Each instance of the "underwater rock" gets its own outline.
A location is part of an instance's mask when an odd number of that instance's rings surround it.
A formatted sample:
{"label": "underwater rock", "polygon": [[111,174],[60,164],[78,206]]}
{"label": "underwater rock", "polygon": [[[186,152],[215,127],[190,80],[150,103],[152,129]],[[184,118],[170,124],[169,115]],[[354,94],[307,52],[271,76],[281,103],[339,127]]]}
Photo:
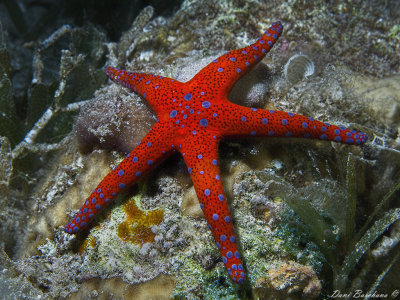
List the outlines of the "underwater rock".
{"label": "underwater rock", "polygon": [[250,203],[250,211],[255,218],[260,219],[265,221],[270,228],[274,227],[277,223],[278,224],[281,220],[280,216],[284,213],[285,206],[281,198],[277,197],[270,199],[265,195],[256,195],[251,198]]}
{"label": "underwater rock", "polygon": [[154,299],[163,300],[168,300],[175,286],[174,276],[162,275],[146,282],[137,284],[131,284],[124,282],[121,278],[117,277],[108,279],[94,278],[87,281],[82,284],[78,291],[71,294],[71,299],[114,299],[131,300],[129,299],[142,300]]}
{"label": "underwater rock", "polygon": [[354,91],[356,95],[364,100],[363,104],[373,116],[372,121],[378,126],[387,132],[390,136],[399,138],[400,134],[399,128],[400,128],[400,75],[389,76],[381,78],[377,78],[370,76],[360,75],[356,75],[353,82],[354,86]]}
{"label": "underwater rock", "polygon": [[32,215],[27,222],[26,229],[23,234],[18,238],[18,257],[25,257],[38,254],[37,247],[44,243],[47,238],[51,239],[54,234],[54,229],[68,221],[68,212],[74,211],[80,205],[85,194],[89,193],[94,182],[98,182],[108,173],[110,166],[111,155],[105,151],[94,151],[85,157],[81,157],[76,147],[71,144],[69,148],[63,149],[63,155],[55,156],[49,165],[54,166],[41,178],[40,182],[32,192],[32,197],[37,201],[29,203],[29,210]]}
{"label": "underwater rock", "polygon": [[204,214],[200,207],[200,203],[199,202],[193,185],[192,187],[186,190],[184,194],[181,206],[181,210],[183,215],[185,216],[189,216],[197,218],[204,218]]}
{"label": "underwater rock", "polygon": [[237,176],[238,176],[243,173],[250,170],[250,168],[247,164],[240,160],[237,160],[232,162],[230,166],[228,168],[228,172],[222,174],[222,179],[224,187],[224,190],[228,198],[228,202],[231,202],[234,198],[234,187]]}
{"label": "underwater rock", "polygon": [[255,285],[254,293],[260,298],[273,299],[315,299],[320,295],[322,286],[315,272],[311,266],[305,266],[293,261],[283,263],[279,268],[271,268],[268,272],[268,276],[259,278]]}
{"label": "underwater rock", "polygon": [[19,276],[15,269],[15,264],[6,254],[1,248],[0,250],[0,295],[5,299],[38,299],[45,298],[44,292],[34,286],[27,278],[23,276]]}
{"label": "underwater rock", "polygon": [[154,8],[151,6],[147,6],[141,11],[135,19],[130,29],[123,33],[118,44],[118,51],[117,55],[118,57],[114,64],[116,65],[125,64],[127,60],[134,52],[136,46],[137,46],[139,39],[143,37],[144,33],[144,27],[148,24],[154,13]]}

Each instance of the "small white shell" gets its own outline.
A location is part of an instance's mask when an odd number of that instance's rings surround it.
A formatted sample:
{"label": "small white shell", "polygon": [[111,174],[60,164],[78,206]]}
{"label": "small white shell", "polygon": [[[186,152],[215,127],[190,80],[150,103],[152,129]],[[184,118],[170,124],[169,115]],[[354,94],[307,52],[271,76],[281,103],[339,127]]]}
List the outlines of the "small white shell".
{"label": "small white shell", "polygon": [[295,54],[288,60],[284,67],[284,73],[286,80],[293,84],[294,84],[313,74],[314,74],[314,64],[312,60],[306,55],[302,54]]}

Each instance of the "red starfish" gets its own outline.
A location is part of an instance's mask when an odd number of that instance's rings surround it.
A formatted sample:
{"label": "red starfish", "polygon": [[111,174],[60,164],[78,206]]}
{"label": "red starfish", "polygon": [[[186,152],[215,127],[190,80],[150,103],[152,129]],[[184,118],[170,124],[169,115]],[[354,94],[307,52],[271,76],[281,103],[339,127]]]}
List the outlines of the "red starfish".
{"label": "red starfish", "polygon": [[88,198],[75,218],[65,229],[67,233],[76,233],[86,226],[100,210],[110,203],[112,199],[127,186],[139,180],[163,160],[176,151],[181,153],[187,166],[208,225],[214,237],[229,275],[234,282],[241,283],[246,279],[226,198],[221,180],[218,159],[218,146],[221,139],[236,137],[261,136],[310,138],[360,145],[367,140],[367,136],[362,133],[320,122],[304,116],[286,112],[243,107],[229,102],[227,96],[235,82],[259,62],[271,48],[280,35],[283,28],[280,22],[275,22],[253,45],[232,51],[216,59],[204,68],[193,78],[185,83],[161,76],[141,73],[133,73],[110,67],[106,68],[106,74],[113,80],[141,95],[151,106],[158,117],[157,121],[149,132],[139,144],[117,167],[106,176]]}

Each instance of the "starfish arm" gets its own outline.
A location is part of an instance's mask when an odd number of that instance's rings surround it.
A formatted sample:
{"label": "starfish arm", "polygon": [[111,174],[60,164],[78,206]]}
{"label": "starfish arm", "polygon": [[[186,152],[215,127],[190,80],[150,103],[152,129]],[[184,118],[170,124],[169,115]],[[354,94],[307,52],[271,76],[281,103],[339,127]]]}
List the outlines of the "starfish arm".
{"label": "starfish arm", "polygon": [[237,283],[241,283],[245,278],[245,273],[236,241],[236,237],[226,197],[220,177],[220,170],[218,164],[218,140],[206,134],[198,133],[195,138],[189,136],[182,147],[181,151],[191,177],[199,201],[209,227],[211,230],[222,257],[224,263],[230,277]]}
{"label": "starfish arm", "polygon": [[167,103],[167,99],[171,99],[182,89],[183,83],[170,78],[152,74],[140,73],[135,73],[111,67],[105,67],[105,73],[109,78],[125,87],[129,88],[134,92],[145,99],[150,105],[158,117],[162,112],[162,107],[169,106],[173,103]]}
{"label": "starfish arm", "polygon": [[133,151],[113,170],[105,177],[86,200],[82,207],[73,220],[69,224],[65,226],[66,233],[77,233],[88,225],[98,213],[112,201],[126,187],[138,181],[164,159],[175,151],[169,142],[170,138],[169,134],[164,131],[160,123],[156,123],[150,131]]}
{"label": "starfish arm", "polygon": [[203,85],[209,89],[210,91],[215,90],[220,93],[219,96],[227,96],[229,92],[238,79],[245,75],[252,67],[262,60],[265,55],[267,54],[281,34],[283,27],[279,21],[272,24],[270,28],[253,44],[244,48],[233,50],[218,58],[213,61],[204,68],[188,82],[190,84]]}
{"label": "starfish arm", "polygon": [[259,136],[284,137],[293,137],[308,138],[332,141],[348,144],[362,145],[368,138],[365,133],[359,132],[327,123],[320,122],[312,118],[288,112],[250,108],[248,108],[232,104],[233,107],[226,110],[226,122],[224,122],[223,135],[228,137]]}

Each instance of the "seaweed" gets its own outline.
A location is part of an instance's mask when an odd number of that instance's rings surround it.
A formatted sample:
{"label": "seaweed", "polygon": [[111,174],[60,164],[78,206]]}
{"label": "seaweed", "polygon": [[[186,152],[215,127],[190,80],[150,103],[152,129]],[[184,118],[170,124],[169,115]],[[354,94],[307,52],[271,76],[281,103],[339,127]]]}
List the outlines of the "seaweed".
{"label": "seaweed", "polygon": [[[340,239],[336,239],[332,231],[332,226],[327,218],[318,210],[309,203],[293,195],[288,195],[286,198],[287,203],[306,225],[313,239],[320,249],[332,269],[334,275],[333,282],[334,289],[343,292],[347,289],[349,293],[354,292],[352,278],[363,277],[366,269],[370,269],[373,265],[377,263],[379,256],[366,258],[368,261],[358,274],[356,271],[362,257],[372,249],[375,242],[382,237],[391,225],[400,220],[400,208],[395,208],[382,213],[382,209],[388,204],[394,194],[400,190],[400,180],[384,195],[359,231],[355,235],[357,194],[355,169],[356,161],[353,154],[349,153],[347,157],[346,170],[346,199],[342,199],[346,204],[344,229]],[[392,266],[398,259],[399,255],[397,253],[392,259],[385,269],[370,288],[371,292],[375,291]],[[342,262],[338,254],[338,249],[345,252]],[[379,218],[371,225],[379,214],[384,214]],[[393,243],[391,250],[395,247],[397,243]],[[338,222],[336,226],[341,226]]]}
{"label": "seaweed", "polygon": [[5,51],[4,47],[0,52],[4,53],[0,62],[0,136],[4,136],[8,138],[11,143],[14,144],[23,136],[21,129],[21,123],[16,116],[16,112],[15,107],[13,100],[13,96],[12,85],[11,81],[6,71],[9,63],[8,56]]}
{"label": "seaweed", "polygon": [[6,200],[8,196],[8,187],[13,168],[12,163],[12,158],[10,154],[11,152],[10,144],[7,138],[0,136],[0,209],[4,205]]}
{"label": "seaweed", "polygon": [[[12,82],[9,76],[10,72],[10,65],[8,52],[6,48],[0,49],[0,136],[4,136],[9,140],[12,147],[12,159],[15,160],[27,154],[26,150],[33,153],[47,153],[61,148],[67,142],[68,134],[72,128],[73,116],[88,100],[96,89],[103,83],[104,75],[100,69],[103,62],[105,47],[102,43],[105,39],[105,35],[93,27],[72,29],[69,25],[63,25],[37,46],[34,52],[32,68],[33,76],[27,100],[25,117],[20,115],[16,111]],[[88,46],[92,43],[93,47]]]}
{"label": "seaweed", "polygon": [[384,270],[377,278],[373,285],[372,285],[370,289],[366,294],[367,296],[366,295],[365,299],[370,299],[372,294],[373,295],[376,291],[378,287],[379,287],[382,282],[384,278],[388,273],[392,267],[398,260],[400,257],[400,250],[391,260]]}
{"label": "seaweed", "polygon": [[[395,200],[394,196],[400,189],[400,182],[395,164],[393,170],[396,175],[382,176],[376,184],[377,187],[382,187],[382,191],[375,189],[370,198],[373,202],[374,208],[363,221],[361,213],[365,208],[365,203],[360,202],[360,198],[363,188],[357,185],[364,182],[363,174],[367,160],[350,152],[343,158],[339,158],[339,171],[338,175],[342,182],[319,177],[315,182],[309,183],[302,187],[296,187],[289,181],[269,171],[264,170],[256,172],[256,176],[264,183],[268,185],[268,195],[274,197],[281,197],[294,213],[285,212],[281,228],[284,237],[289,230],[285,230],[285,226],[289,226],[296,230],[296,235],[303,235],[303,239],[310,239],[315,242],[325,259],[332,273],[323,275],[330,277],[331,286],[325,285],[325,293],[331,288],[347,294],[359,289],[375,291],[383,281],[398,258],[395,249],[400,240],[400,208],[393,207],[390,202]],[[383,154],[397,155],[397,151],[391,151],[388,147]],[[294,223],[296,216],[300,219]],[[384,195],[376,200],[379,194]],[[364,194],[362,200],[367,200]]]}
{"label": "seaweed", "polygon": [[356,188],[355,167],[355,160],[353,154],[349,153],[347,161],[346,186],[347,184],[347,204],[345,226],[345,231],[343,239],[345,245],[349,245],[353,235],[354,231],[357,200]]}
{"label": "seaweed", "polygon": [[363,226],[356,235],[355,240],[359,240],[360,239],[360,235],[364,233],[370,224],[376,216],[389,201],[394,194],[398,191],[400,190],[400,179],[396,184],[392,186],[392,187],[382,199],[379,203],[375,208],[373,212],[369,216],[367,220]]}
{"label": "seaweed", "polygon": [[311,235],[323,254],[327,260],[331,265],[336,265],[335,254],[332,246],[336,245],[337,241],[336,237],[333,232],[332,227],[326,220],[311,204],[306,201],[299,201],[291,197],[286,198],[288,204],[303,221],[307,226],[310,231]]}
{"label": "seaweed", "polygon": [[392,224],[400,219],[400,208],[397,208],[387,213],[384,217],[383,217],[374,223],[354,246],[353,248],[348,251],[348,254],[345,258],[340,269],[337,274],[335,280],[335,287],[340,290],[343,290],[348,280],[349,275],[364,254],[370,249],[372,245]]}
{"label": "seaweed", "polygon": [[[1,248],[11,257],[18,251],[22,231],[29,219],[25,217],[37,213],[31,208],[38,201],[33,192],[51,159],[71,145],[73,119],[80,109],[103,83],[105,78],[102,71],[105,55],[105,34],[91,25],[81,28],[72,28],[68,25],[64,25],[43,40],[26,46],[32,48],[33,59],[29,57],[30,65],[24,61],[25,70],[14,61],[16,54],[11,52],[15,44],[10,45],[7,49],[7,43],[0,45],[0,211],[1,222],[0,231]],[[18,74],[26,74],[22,83]],[[88,46],[91,42],[93,47]]]}

